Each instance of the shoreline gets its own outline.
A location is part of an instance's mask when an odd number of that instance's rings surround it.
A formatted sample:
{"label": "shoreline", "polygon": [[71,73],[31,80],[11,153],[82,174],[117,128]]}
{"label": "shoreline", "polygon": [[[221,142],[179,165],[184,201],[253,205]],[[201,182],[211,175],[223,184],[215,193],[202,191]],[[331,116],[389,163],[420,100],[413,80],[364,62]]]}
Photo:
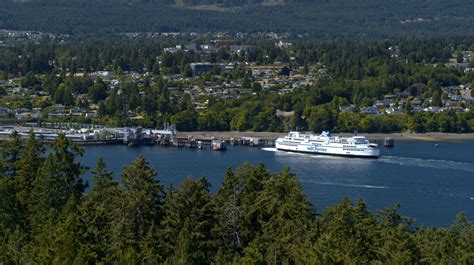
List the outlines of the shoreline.
{"label": "shoreline", "polygon": [[[383,140],[387,137],[392,138],[395,140],[407,140],[430,141],[465,141],[474,140],[474,133],[467,133],[463,134],[459,133],[443,133],[437,132],[419,133],[402,132],[398,133],[359,133],[362,135],[373,141],[378,141]],[[271,132],[255,132],[247,131],[243,132],[235,131],[196,131],[192,132],[178,132],[177,137],[184,137],[205,138],[227,139],[234,138],[256,138],[272,140],[287,135],[287,133]],[[336,135],[347,137],[354,135],[350,133],[336,133]]]}

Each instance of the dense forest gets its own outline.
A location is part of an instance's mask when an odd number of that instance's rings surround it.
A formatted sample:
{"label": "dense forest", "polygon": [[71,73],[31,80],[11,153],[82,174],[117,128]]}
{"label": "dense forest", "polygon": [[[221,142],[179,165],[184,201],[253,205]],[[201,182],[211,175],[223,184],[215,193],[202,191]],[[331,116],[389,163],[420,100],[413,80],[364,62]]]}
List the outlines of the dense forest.
{"label": "dense forest", "polygon": [[209,193],[210,184],[205,178],[187,179],[178,187],[163,187],[155,169],[151,168],[143,157],[137,158],[132,164],[125,166],[119,180],[107,168],[101,158],[93,172],[92,190],[84,194],[87,184],[81,179],[86,169],[76,161],[84,152],[64,136],[59,137],[47,152],[32,134],[28,140],[22,140],[14,134],[9,141],[0,144],[0,263],[5,264],[198,264],[438,264],[474,264],[474,224],[460,213],[450,228],[415,227],[411,218],[399,215],[396,205],[372,214],[362,199],[354,203],[346,199],[322,212],[309,203],[296,176],[286,169],[281,172],[271,172],[263,165],[244,164],[235,169],[229,168],[224,174],[223,183],[216,193]]}
{"label": "dense forest", "polygon": [[383,1],[373,0],[365,1],[351,0],[323,1],[291,0],[282,5],[251,5],[230,9],[206,9],[186,8],[193,5],[208,4],[239,5],[256,1],[211,1],[195,0],[177,1],[185,5],[175,5],[174,1],[151,0],[125,1],[118,0],[98,1],[72,0],[43,0],[39,1],[3,1],[0,10],[0,28],[9,29],[35,30],[58,33],[97,35],[112,33],[135,32],[206,32],[210,31],[233,32],[274,32],[298,34],[308,34],[305,38],[318,39],[327,39],[342,38],[346,39],[393,38],[404,36],[472,36],[474,32],[474,19],[471,13],[474,8],[474,2],[457,0],[447,2],[442,0],[427,1],[423,0]]}

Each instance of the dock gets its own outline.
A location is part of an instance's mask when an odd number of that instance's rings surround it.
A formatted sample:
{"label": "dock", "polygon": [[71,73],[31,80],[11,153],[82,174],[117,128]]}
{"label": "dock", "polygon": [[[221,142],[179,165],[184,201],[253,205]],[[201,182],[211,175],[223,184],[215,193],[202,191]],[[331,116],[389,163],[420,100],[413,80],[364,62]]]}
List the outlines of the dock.
{"label": "dock", "polygon": [[42,142],[47,143],[53,142],[61,133],[79,145],[102,145],[111,144],[133,146],[153,145],[160,146],[199,149],[208,149],[218,151],[226,151],[228,146],[270,147],[275,145],[275,138],[235,137],[221,138],[201,136],[201,137],[179,135],[174,124],[165,123],[162,129],[154,129],[138,127],[133,128],[127,127],[122,128],[91,125],[82,126],[79,124],[52,124],[40,127],[33,124],[28,124],[21,126],[0,126],[0,140],[8,140],[13,133],[17,132],[20,137],[24,139],[28,138],[31,130],[34,133],[36,138]]}

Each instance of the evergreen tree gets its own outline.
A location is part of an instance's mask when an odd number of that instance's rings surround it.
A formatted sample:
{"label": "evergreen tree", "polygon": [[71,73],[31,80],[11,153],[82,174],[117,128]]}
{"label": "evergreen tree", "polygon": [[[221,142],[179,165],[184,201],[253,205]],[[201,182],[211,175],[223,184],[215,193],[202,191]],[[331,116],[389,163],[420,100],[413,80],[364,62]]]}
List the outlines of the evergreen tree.
{"label": "evergreen tree", "polygon": [[254,239],[261,229],[261,223],[259,219],[259,209],[255,205],[259,192],[263,191],[264,183],[270,176],[269,172],[261,163],[258,167],[254,167],[246,163],[237,168],[234,173],[230,168],[226,172],[223,183],[217,194],[215,199],[218,212],[218,221],[215,231],[217,237],[220,243],[219,248],[219,258],[230,260],[235,257],[239,257],[243,250]]}
{"label": "evergreen tree", "polygon": [[[17,242],[17,239],[24,242],[21,238],[24,238],[28,222],[25,218],[27,217],[24,205],[19,200],[18,195],[21,191],[21,187],[17,187],[16,184],[15,178],[18,172],[19,161],[21,161],[22,149],[25,147],[23,141],[18,133],[14,132],[10,137],[10,139],[0,144],[0,197],[2,198],[0,201],[0,232],[1,248],[7,250],[3,253],[0,253],[0,260],[7,262],[12,259],[18,259],[14,253],[17,249],[17,244],[10,245],[8,241],[13,241]],[[9,252],[11,247],[13,252]]]}
{"label": "evergreen tree", "polygon": [[64,97],[65,89],[63,84],[57,88],[54,93],[53,101],[58,104],[63,104],[65,96]]}
{"label": "evergreen tree", "polygon": [[260,83],[258,82],[254,82],[252,85],[252,92],[257,93],[255,94],[259,94],[262,90],[263,89]]}
{"label": "evergreen tree", "polygon": [[107,170],[106,165],[102,157],[100,157],[97,162],[95,170],[92,173],[93,187],[90,193],[84,199],[80,209],[80,223],[82,231],[81,238],[81,251],[85,254],[83,259],[90,263],[106,262],[110,255],[109,250],[111,231],[110,225],[112,221],[111,213],[113,212],[114,198],[118,193],[118,182],[113,180],[113,173]]}
{"label": "evergreen tree", "polygon": [[375,258],[376,252],[376,245],[378,236],[377,221],[375,217],[368,211],[365,203],[359,199],[355,208],[348,199],[343,199],[341,203],[331,207],[326,210],[318,221],[318,226],[320,230],[320,235],[313,247],[315,258],[321,261],[333,263],[347,262],[352,261],[358,263],[367,263]]}
{"label": "evergreen tree", "polygon": [[226,260],[231,260],[235,257],[239,256],[243,248],[243,244],[241,236],[243,225],[241,198],[238,193],[236,180],[237,180],[231,168],[228,168],[224,176],[224,181],[215,198],[217,214],[217,223],[214,231],[220,243],[219,246],[218,257],[217,255],[218,262],[222,262]]}
{"label": "evergreen tree", "polygon": [[153,63],[153,67],[152,70],[153,74],[157,75],[161,75],[159,60],[156,60],[154,64]]}
{"label": "evergreen tree", "polygon": [[82,234],[79,218],[78,203],[74,197],[69,197],[69,199],[61,213],[58,221],[51,230],[43,232],[50,234],[51,241],[52,259],[53,264],[65,263],[70,264],[80,264],[82,257],[79,255],[80,251],[80,246],[81,232]]}
{"label": "evergreen tree", "polygon": [[76,159],[83,154],[83,150],[75,145],[72,141],[61,133],[52,145],[52,152],[46,158],[42,164],[37,177],[33,183],[33,188],[31,196],[34,199],[30,205],[29,209],[32,214],[33,224],[34,231],[38,231],[47,220],[45,217],[52,214],[54,216],[59,214],[70,199],[73,201],[78,202],[81,197],[86,187],[81,177],[84,171],[84,167],[80,164],[76,162]]}
{"label": "evergreen tree", "polygon": [[[131,166],[126,166],[122,174],[121,180],[122,188],[113,198],[113,207],[111,219],[111,239],[110,250],[113,254],[113,262],[128,260],[138,262],[140,250],[145,239],[149,240],[150,232],[160,223],[162,212],[162,186],[156,179],[156,171],[150,167],[143,157],[138,157]],[[155,245],[158,241],[155,236]],[[155,261],[159,258],[156,255]]]}
{"label": "evergreen tree", "polygon": [[207,264],[211,263],[215,253],[213,251],[215,247],[211,231],[215,223],[215,212],[213,203],[209,191],[209,183],[204,177],[197,180],[188,179],[182,182],[181,186],[176,191],[170,190],[167,194],[164,206],[165,212],[165,217],[162,222],[162,233],[164,241],[163,244],[165,257],[170,257],[169,261],[179,264]]}
{"label": "evergreen tree", "polygon": [[0,71],[0,80],[4,80],[4,81],[8,80],[8,73],[4,71]]}
{"label": "evergreen tree", "polygon": [[246,89],[250,89],[252,86],[251,80],[250,79],[248,75],[245,75],[242,81],[242,85],[241,83],[242,88]]}
{"label": "evergreen tree", "polygon": [[261,259],[270,264],[281,263],[297,263],[300,254],[299,250],[307,239],[311,239],[312,232],[313,217],[312,210],[307,200],[302,188],[295,175],[291,174],[287,168],[283,172],[274,175],[265,181],[263,189],[258,195],[255,201],[254,209],[258,211],[258,221],[261,225],[261,230],[254,239],[244,251],[243,263],[250,262]]}
{"label": "evergreen tree", "polygon": [[41,166],[43,162],[43,158],[44,148],[42,144],[36,139],[35,135],[32,130],[29,136],[25,143],[19,159],[16,165],[17,171],[15,175],[15,185],[18,191],[16,195],[19,201],[25,208],[32,202],[31,193],[33,189],[33,184],[36,178],[38,171]]}
{"label": "evergreen tree", "polygon": [[93,101],[93,102],[97,102],[103,100],[105,100],[107,97],[107,85],[103,80],[99,78],[93,85],[89,87],[88,92],[89,99]]}
{"label": "evergreen tree", "polygon": [[4,178],[9,178],[13,177],[16,173],[17,169],[17,164],[20,159],[21,151],[23,144],[23,142],[18,132],[14,131],[10,137],[8,141],[4,142],[0,145],[1,149],[0,164],[0,175]]}

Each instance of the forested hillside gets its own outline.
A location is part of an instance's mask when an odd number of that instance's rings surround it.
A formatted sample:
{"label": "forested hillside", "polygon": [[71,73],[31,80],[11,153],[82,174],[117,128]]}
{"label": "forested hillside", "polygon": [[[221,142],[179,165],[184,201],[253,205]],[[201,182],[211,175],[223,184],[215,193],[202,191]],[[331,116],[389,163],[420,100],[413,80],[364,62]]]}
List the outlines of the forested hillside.
{"label": "forested hillside", "polygon": [[205,178],[184,180],[179,187],[164,187],[159,181],[156,170],[150,167],[142,156],[124,169],[118,182],[100,158],[93,172],[92,190],[87,194],[83,193],[87,184],[80,179],[86,169],[76,161],[84,152],[64,136],[59,137],[48,152],[31,136],[26,142],[13,134],[11,141],[2,143],[0,150],[0,263],[5,264],[262,264],[474,264],[474,225],[461,213],[449,228],[413,227],[412,219],[399,215],[396,205],[373,214],[362,200],[353,203],[346,199],[322,212],[316,210],[318,205],[310,205],[298,180],[289,170],[273,173],[262,165],[255,166],[244,164],[234,170],[225,171],[222,185],[215,194],[209,192],[210,184]]}
{"label": "forested hillside", "polygon": [[439,36],[470,35],[474,34],[474,18],[472,14],[474,2],[457,0],[451,1],[434,0],[402,1],[389,0],[380,2],[376,0],[360,1],[353,0],[347,1],[338,0],[334,1],[309,1],[295,0],[287,1],[282,5],[245,5],[240,8],[222,9],[218,10],[187,8],[195,5],[212,4],[233,6],[256,2],[279,3],[279,1],[218,0],[184,0],[175,2],[166,0],[139,0],[131,1],[113,0],[95,1],[73,0],[37,0],[35,1],[3,1],[0,10],[0,28],[81,34],[86,33],[146,32],[193,31],[199,32],[216,31],[243,32],[287,32],[297,34],[307,33],[309,37],[320,39],[335,38],[390,38],[410,35],[425,36]]}

